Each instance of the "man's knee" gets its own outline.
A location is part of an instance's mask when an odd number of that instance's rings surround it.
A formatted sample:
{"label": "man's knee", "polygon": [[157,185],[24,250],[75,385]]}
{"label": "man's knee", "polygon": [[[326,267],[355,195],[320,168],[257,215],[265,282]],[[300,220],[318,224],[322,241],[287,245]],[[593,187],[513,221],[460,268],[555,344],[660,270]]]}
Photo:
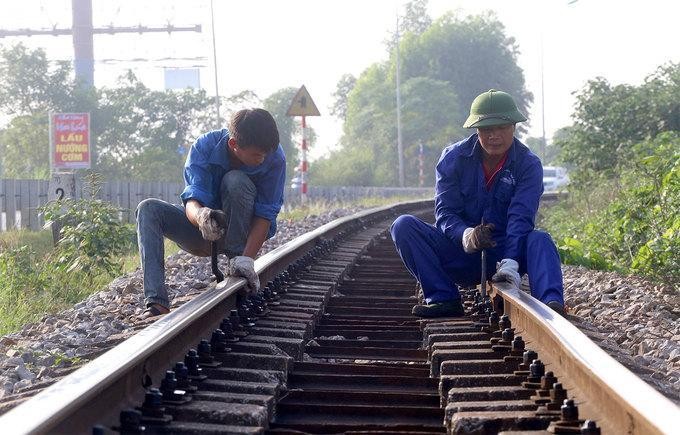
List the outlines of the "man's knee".
{"label": "man's knee", "polygon": [[164,203],[165,202],[161,200],[156,198],[151,198],[143,200],[139,203],[136,209],[135,214],[138,218],[141,216],[148,216],[157,213]]}
{"label": "man's knee", "polygon": [[396,242],[413,233],[413,231],[417,224],[418,219],[411,215],[401,215],[394,221],[390,228],[390,232],[393,240]]}
{"label": "man's knee", "polygon": [[241,195],[254,196],[256,192],[256,188],[254,184],[244,172],[239,170],[231,170],[224,175],[221,182],[221,188],[222,192],[227,192],[231,195]]}

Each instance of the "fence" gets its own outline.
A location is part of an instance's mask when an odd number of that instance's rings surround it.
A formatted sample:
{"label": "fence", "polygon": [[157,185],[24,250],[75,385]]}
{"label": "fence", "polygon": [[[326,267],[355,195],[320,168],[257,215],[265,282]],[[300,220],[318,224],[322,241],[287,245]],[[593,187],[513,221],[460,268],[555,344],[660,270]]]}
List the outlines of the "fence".
{"label": "fence", "polygon": [[[0,179],[0,231],[19,228],[38,230],[44,225],[44,221],[38,209],[48,201],[49,180],[26,180]],[[185,186],[181,183],[123,181],[110,181],[103,184],[96,198],[112,203],[122,210],[121,217],[124,222],[132,223],[135,221],[134,212],[140,202],[148,198],[157,198],[174,203],[179,203],[179,197]],[[321,199],[331,201],[351,201],[366,197],[424,196],[433,194],[433,188],[356,187],[310,187],[308,194],[309,199],[314,200]],[[300,203],[299,190],[285,189],[286,205],[296,205]],[[76,179],[76,198],[83,198],[83,181]]]}

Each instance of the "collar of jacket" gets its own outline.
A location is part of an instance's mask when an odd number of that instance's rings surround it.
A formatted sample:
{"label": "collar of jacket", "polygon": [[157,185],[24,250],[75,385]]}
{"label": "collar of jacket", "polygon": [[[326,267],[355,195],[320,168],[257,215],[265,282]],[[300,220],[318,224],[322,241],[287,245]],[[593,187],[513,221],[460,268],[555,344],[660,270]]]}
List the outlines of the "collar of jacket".
{"label": "collar of jacket", "polygon": [[209,163],[221,166],[226,170],[229,170],[229,154],[227,148],[227,142],[229,139],[229,133],[227,129],[223,129],[219,131],[219,138],[216,144],[211,144],[212,148],[208,160]]}
{"label": "collar of jacket", "polygon": [[[468,138],[468,143],[471,144],[469,153],[466,154],[466,157],[477,157],[481,161],[482,150],[481,149],[481,145],[479,142],[478,135],[475,133]],[[519,146],[519,142],[517,138],[513,136],[513,141],[508,153],[508,157],[506,162],[511,162],[516,160],[517,150]]]}

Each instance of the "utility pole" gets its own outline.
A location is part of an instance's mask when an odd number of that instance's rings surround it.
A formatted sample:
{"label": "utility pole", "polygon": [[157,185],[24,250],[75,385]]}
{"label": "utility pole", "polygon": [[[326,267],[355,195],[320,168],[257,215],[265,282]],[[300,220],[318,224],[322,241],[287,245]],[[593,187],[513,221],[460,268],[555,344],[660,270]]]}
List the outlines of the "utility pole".
{"label": "utility pole", "polygon": [[72,35],[74,48],[74,68],[76,75],[76,80],[87,86],[94,86],[94,75],[93,34],[100,34],[131,33],[172,32],[190,31],[201,32],[201,24],[187,27],[179,27],[169,24],[163,27],[149,27],[140,25],[128,27],[118,27],[110,26],[99,28],[93,28],[92,9],[92,0],[72,0],[72,28],[33,30],[29,29],[7,30],[0,29],[0,37],[50,35],[54,36],[65,35]]}
{"label": "utility pole", "polygon": [[397,137],[398,159],[399,186],[404,188],[404,171],[403,150],[401,124],[401,104],[400,81],[400,62],[399,51],[400,53],[399,44],[399,17],[397,13],[396,26],[396,93],[397,115]]}
{"label": "utility pole", "polygon": [[220,129],[221,127],[220,105],[220,101],[218,85],[218,72],[216,51],[215,32],[214,18],[213,7],[213,0],[210,0],[211,22],[213,53],[214,66],[215,86],[216,98],[215,96],[216,112],[217,121],[216,124],[216,129]]}

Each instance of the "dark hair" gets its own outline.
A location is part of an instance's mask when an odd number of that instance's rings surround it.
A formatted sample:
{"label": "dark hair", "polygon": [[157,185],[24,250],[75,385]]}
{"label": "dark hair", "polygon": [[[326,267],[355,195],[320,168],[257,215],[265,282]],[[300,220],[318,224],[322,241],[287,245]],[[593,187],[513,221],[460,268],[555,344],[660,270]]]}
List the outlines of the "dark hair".
{"label": "dark hair", "polygon": [[273,151],[279,146],[279,134],[275,120],[269,112],[259,107],[254,109],[243,109],[234,113],[231,118],[228,127],[230,137],[235,139],[239,147],[244,148],[255,147],[268,153]]}

